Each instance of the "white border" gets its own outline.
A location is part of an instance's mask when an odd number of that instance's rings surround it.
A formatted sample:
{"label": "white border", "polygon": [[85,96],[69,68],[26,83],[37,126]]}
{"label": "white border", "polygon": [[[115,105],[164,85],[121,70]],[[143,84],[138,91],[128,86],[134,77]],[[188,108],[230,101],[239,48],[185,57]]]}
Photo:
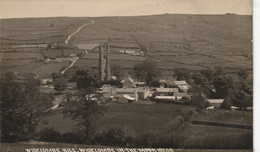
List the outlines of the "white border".
{"label": "white border", "polygon": [[260,64],[260,51],[259,53],[260,47],[260,0],[253,0],[253,66],[254,80],[253,78],[254,84],[254,108],[254,127],[253,125],[254,131],[254,151],[260,151],[260,146],[259,142],[260,134],[260,123],[259,118],[260,114],[259,107],[260,109],[260,104],[258,100],[260,99],[260,69],[258,68],[257,68]]}

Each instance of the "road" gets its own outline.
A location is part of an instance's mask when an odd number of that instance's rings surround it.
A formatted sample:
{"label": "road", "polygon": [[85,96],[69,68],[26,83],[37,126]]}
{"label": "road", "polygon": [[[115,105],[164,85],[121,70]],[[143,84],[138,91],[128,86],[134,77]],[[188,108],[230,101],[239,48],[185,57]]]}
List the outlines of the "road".
{"label": "road", "polygon": [[[79,32],[82,28],[88,25],[94,24],[94,20],[88,20],[92,22],[88,24],[85,24],[79,27],[75,32],[68,36],[68,37],[65,41],[66,44],[68,44],[68,42],[71,38],[73,36]],[[60,73],[64,74],[65,72],[65,71],[72,67],[76,62],[79,58],[77,56],[70,65]]]}
{"label": "road", "polygon": [[66,44],[68,44],[68,42],[71,38],[73,36],[79,32],[82,28],[88,25],[94,24],[94,20],[89,20],[92,22],[89,24],[85,24],[79,27],[75,32],[68,36],[68,37],[65,41]]}
{"label": "road", "polygon": [[79,58],[77,56],[70,65],[60,73],[64,74],[65,72],[65,71],[72,67]]}

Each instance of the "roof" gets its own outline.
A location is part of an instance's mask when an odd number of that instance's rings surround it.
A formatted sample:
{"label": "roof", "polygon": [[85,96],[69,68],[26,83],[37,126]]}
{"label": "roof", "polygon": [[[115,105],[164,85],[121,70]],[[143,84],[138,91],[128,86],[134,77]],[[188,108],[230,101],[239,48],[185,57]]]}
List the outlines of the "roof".
{"label": "roof", "polygon": [[188,90],[189,89],[188,85],[178,85],[178,87],[182,90]]}
{"label": "roof", "polygon": [[185,81],[175,81],[173,82],[177,85],[187,85],[187,82]]}
{"label": "roof", "polygon": [[162,83],[166,83],[166,80],[164,79],[160,79],[159,82]]}
{"label": "roof", "polygon": [[190,95],[186,93],[176,92],[174,95],[174,96],[179,97],[190,97]]}
{"label": "roof", "polygon": [[178,92],[178,88],[156,88],[156,91],[159,92]]}
{"label": "roof", "polygon": [[122,93],[134,93],[135,90],[140,93],[140,92],[144,92],[145,90],[145,88],[116,88],[116,92],[120,93],[124,92]]}
{"label": "roof", "polygon": [[130,96],[125,94],[124,96],[123,94],[123,98],[126,98],[128,100],[134,100],[136,99]]}
{"label": "roof", "polygon": [[219,103],[219,104],[223,103],[224,99],[208,99],[208,103],[209,102],[213,104]]}
{"label": "roof", "polygon": [[135,82],[135,84],[145,85],[147,83],[145,82]]}

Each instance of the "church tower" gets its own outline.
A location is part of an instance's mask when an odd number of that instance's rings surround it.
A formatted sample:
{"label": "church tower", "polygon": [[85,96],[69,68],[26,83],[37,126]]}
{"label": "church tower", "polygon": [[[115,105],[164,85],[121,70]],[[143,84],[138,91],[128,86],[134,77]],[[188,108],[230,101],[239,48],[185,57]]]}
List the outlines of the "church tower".
{"label": "church tower", "polygon": [[[100,44],[99,49],[99,70],[100,80],[103,81],[109,80],[111,77],[110,67],[109,62],[109,43],[108,43],[104,45]],[[105,45],[105,49],[104,47]]]}

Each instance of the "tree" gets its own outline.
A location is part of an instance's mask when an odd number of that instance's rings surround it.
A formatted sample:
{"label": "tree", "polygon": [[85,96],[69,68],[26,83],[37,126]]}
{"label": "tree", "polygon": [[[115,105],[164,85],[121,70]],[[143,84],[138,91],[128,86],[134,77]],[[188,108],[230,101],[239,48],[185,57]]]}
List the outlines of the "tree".
{"label": "tree", "polygon": [[106,80],[108,81],[103,81],[102,84],[108,84],[112,86],[115,86],[119,88],[122,88],[122,84],[120,80]]}
{"label": "tree", "polygon": [[208,107],[210,106],[210,104],[206,99],[206,98],[200,95],[193,97],[190,103],[198,108],[196,109],[200,111],[203,110]]}
{"label": "tree", "polygon": [[161,83],[160,84],[159,80],[155,79],[157,80],[154,80],[150,83],[151,87],[160,87]]}
{"label": "tree", "polygon": [[77,83],[77,88],[80,89],[90,89],[94,87],[98,87],[100,85],[98,79],[98,77],[93,73],[95,72],[88,70],[90,69],[78,69],[77,72],[76,70],[75,79]]}
{"label": "tree", "polygon": [[[82,126],[84,128],[83,131],[85,134],[85,138],[90,140],[91,134],[95,128],[96,124],[96,121],[98,117],[103,115],[103,107],[99,105],[98,105],[97,101],[93,100],[90,98],[85,98],[86,94],[90,95],[91,94],[95,92],[95,90],[90,91],[92,92],[82,92],[78,94],[74,95],[67,95],[67,100],[65,104],[65,106],[63,110],[64,115],[66,115],[78,120],[79,120],[79,124],[78,125]],[[74,97],[76,96],[77,98]]]}
{"label": "tree", "polygon": [[239,107],[240,109],[244,109],[250,106],[252,106],[251,104],[251,100],[250,95],[249,95],[243,91],[238,91],[240,92],[236,93],[236,95],[234,99],[233,100],[233,105]]}
{"label": "tree", "polygon": [[220,99],[223,98],[221,99],[225,99],[226,97],[234,92],[235,92],[235,88],[234,88],[232,79],[225,77],[218,77],[214,80],[213,84],[216,89],[216,97]]}
{"label": "tree", "polygon": [[111,75],[116,76],[117,79],[120,80],[121,80],[124,75],[124,71],[122,67],[118,64],[112,64],[110,70],[111,68]]}
{"label": "tree", "polygon": [[53,73],[50,75],[53,81],[55,81],[55,79],[57,79],[62,78],[62,74],[60,73],[54,72],[56,73]]}
{"label": "tree", "polygon": [[206,78],[207,77],[198,72],[196,72],[192,75],[192,80],[193,78],[194,82],[196,85],[200,85],[204,86],[209,84],[208,79]]}
{"label": "tree", "polygon": [[190,71],[184,68],[175,68],[174,71],[174,76],[175,76],[177,80],[184,80],[188,82],[190,82],[191,76],[191,75]]}
{"label": "tree", "polygon": [[66,85],[65,83],[66,83],[64,79],[62,78],[57,78],[59,79],[54,79],[54,89],[57,91],[63,91],[65,89]]}
{"label": "tree", "polygon": [[234,101],[234,96],[232,95],[228,96],[224,99],[224,100],[221,106],[226,109],[230,109],[232,105],[233,99]]}
{"label": "tree", "polygon": [[0,85],[1,95],[0,99],[1,103],[1,121],[2,129],[1,127],[2,137],[3,141],[11,142],[31,139],[35,133],[35,129],[39,122],[41,117],[45,110],[52,106],[52,102],[53,98],[47,94],[43,94],[39,93],[39,89],[40,81],[35,75],[31,74],[18,75],[12,72],[5,74],[0,80]]}
{"label": "tree", "polygon": [[149,85],[150,85],[152,81],[156,80],[160,74],[160,71],[158,67],[156,62],[150,59],[148,59],[144,60],[141,64],[137,64],[134,66],[135,76],[137,77],[138,81],[142,80],[146,82],[148,86]]}
{"label": "tree", "polygon": [[193,96],[200,96],[209,97],[210,96],[210,92],[209,88],[206,87],[208,86],[203,86],[191,84],[191,88],[189,88],[188,92]]}
{"label": "tree", "polygon": [[202,69],[204,70],[200,70],[200,73],[205,76],[208,80],[210,82],[212,82],[214,79],[214,71],[209,69]]}
{"label": "tree", "polygon": [[247,71],[243,69],[239,71],[238,72],[239,79],[240,78],[244,80],[246,80],[248,76],[247,72],[245,72]]}

